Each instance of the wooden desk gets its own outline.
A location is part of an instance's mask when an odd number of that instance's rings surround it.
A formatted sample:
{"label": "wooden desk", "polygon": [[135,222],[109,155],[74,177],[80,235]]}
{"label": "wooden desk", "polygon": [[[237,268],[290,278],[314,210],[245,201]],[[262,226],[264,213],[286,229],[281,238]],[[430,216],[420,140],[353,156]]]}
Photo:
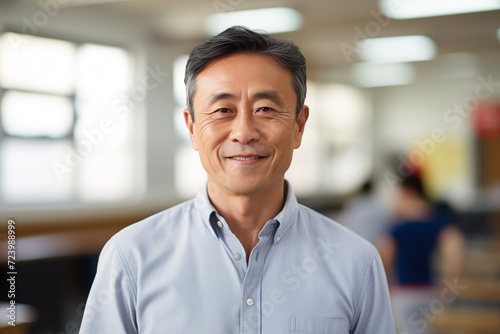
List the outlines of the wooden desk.
{"label": "wooden desk", "polygon": [[454,310],[447,310],[438,316],[430,325],[433,331],[439,333],[458,333],[491,334],[495,334],[500,332],[500,311],[496,310],[481,310],[467,309]]}
{"label": "wooden desk", "polygon": [[[22,237],[16,238],[16,262],[21,262],[75,256],[94,254],[98,254],[106,242],[117,232],[121,229],[121,226],[99,227],[95,227],[91,229],[78,230],[67,232],[53,233],[35,236]],[[0,242],[0,247],[6,247],[6,241]]]}

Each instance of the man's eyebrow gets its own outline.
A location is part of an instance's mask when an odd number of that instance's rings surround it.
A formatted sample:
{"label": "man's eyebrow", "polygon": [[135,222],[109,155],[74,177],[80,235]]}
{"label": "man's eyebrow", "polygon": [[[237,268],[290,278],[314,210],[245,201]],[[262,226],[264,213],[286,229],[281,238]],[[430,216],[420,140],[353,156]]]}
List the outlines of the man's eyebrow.
{"label": "man's eyebrow", "polygon": [[236,99],[236,96],[233,94],[225,92],[219,92],[211,95],[209,99],[209,104],[212,105],[219,101],[224,100],[232,100]]}
{"label": "man's eyebrow", "polygon": [[253,99],[255,100],[262,99],[266,99],[270,100],[279,105],[282,106],[285,104],[285,101],[279,92],[274,90],[268,90],[270,91],[265,91],[259,92],[253,95]]}
{"label": "man's eyebrow", "polygon": [[[285,100],[278,91],[273,90],[264,91],[255,93],[252,97],[253,100],[266,99],[270,100],[277,104],[281,106],[285,104]],[[234,100],[238,98],[235,95],[227,92],[218,92],[211,95],[209,99],[209,104],[212,105],[219,101],[224,100]]]}

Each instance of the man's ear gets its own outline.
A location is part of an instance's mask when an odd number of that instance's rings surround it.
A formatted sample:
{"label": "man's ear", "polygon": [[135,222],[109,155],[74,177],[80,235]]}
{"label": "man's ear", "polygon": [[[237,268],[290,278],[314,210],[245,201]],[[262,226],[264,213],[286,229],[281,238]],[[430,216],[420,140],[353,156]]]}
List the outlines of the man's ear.
{"label": "man's ear", "polygon": [[184,113],[183,111],[185,123],[187,127],[192,144],[193,148],[197,151],[198,151],[197,137],[196,138],[194,121],[192,118],[191,114],[188,109],[184,109]]}
{"label": "man's ear", "polygon": [[296,131],[294,141],[294,148],[296,149],[300,147],[302,138],[304,131],[305,125],[309,116],[309,107],[305,105],[302,108],[296,121]]}

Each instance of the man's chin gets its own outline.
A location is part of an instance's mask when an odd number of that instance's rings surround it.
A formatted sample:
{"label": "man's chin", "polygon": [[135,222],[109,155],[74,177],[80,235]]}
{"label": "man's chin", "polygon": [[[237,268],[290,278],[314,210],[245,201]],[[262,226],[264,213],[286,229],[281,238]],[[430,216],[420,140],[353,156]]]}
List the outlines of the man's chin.
{"label": "man's chin", "polygon": [[241,182],[237,182],[230,184],[227,185],[227,189],[229,190],[236,195],[247,196],[249,196],[258,193],[263,189],[262,185],[261,185],[246,183],[243,181],[239,181]]}
{"label": "man's chin", "polygon": [[266,183],[262,177],[258,177],[246,175],[235,175],[237,176],[226,177],[222,184],[225,189],[232,193],[236,195],[251,195],[259,192],[266,188]]}
{"label": "man's chin", "polygon": [[[248,196],[261,194],[268,191],[279,183],[280,183],[278,179],[271,179],[265,178],[261,175],[256,176],[252,175],[237,175],[237,176],[226,178],[223,186],[229,191],[236,195]],[[284,183],[284,177],[283,180]]]}

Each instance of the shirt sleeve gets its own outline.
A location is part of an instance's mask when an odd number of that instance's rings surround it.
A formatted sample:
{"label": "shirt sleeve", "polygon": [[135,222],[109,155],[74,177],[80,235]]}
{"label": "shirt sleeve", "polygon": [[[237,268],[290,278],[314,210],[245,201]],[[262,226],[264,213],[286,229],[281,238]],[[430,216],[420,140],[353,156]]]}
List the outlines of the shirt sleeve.
{"label": "shirt sleeve", "polygon": [[136,310],[135,306],[136,294],[130,273],[121,253],[118,242],[114,236],[104,247],[100,255],[95,278],[86,304],[80,329],[80,334],[103,334],[108,333],[117,334],[126,333],[128,334],[137,333]]}
{"label": "shirt sleeve", "polygon": [[371,260],[367,268],[361,292],[357,322],[352,334],[396,334],[389,294],[387,280],[380,257],[375,248],[372,248]]}

